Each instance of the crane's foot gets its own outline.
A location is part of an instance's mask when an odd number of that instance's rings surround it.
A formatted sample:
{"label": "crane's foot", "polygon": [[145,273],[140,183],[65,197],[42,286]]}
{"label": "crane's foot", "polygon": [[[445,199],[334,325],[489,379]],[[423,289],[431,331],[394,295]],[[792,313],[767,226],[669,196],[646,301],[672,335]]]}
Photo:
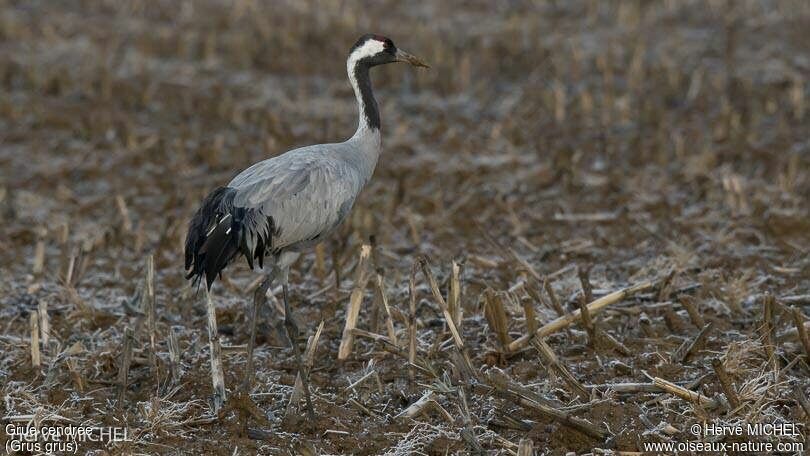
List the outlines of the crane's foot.
{"label": "crane's foot", "polygon": [[262,427],[270,428],[272,425],[265,414],[245,392],[240,390],[232,395],[218,413],[218,419],[225,422],[232,411],[236,415],[238,431],[241,435],[251,435],[251,431],[249,428],[249,423],[251,418],[257,422]]}
{"label": "crane's foot", "polygon": [[309,384],[308,369],[304,362],[298,341],[299,331],[298,326],[294,319],[289,303],[288,298],[287,285],[283,284],[283,296],[285,307],[285,328],[292,347],[296,362],[299,376],[300,376],[307,408],[307,417],[310,423],[315,423],[315,418],[314,409],[312,405],[311,396],[309,388]]}
{"label": "crane's foot", "polygon": [[305,379],[305,375],[309,375],[302,370],[304,369],[299,369],[299,375],[301,375],[307,410],[307,417],[310,423],[313,424],[315,423],[315,415],[313,406],[311,400],[311,395],[309,389],[308,383],[308,378]]}
{"label": "crane's foot", "polygon": [[307,367],[304,362],[298,342],[298,332],[297,325],[290,319],[285,319],[285,324],[289,339],[290,339],[296,361],[296,365],[299,376],[301,380],[301,384],[307,408],[307,417],[310,423],[315,423],[315,418],[314,409],[312,405],[310,389],[309,388],[309,373]]}

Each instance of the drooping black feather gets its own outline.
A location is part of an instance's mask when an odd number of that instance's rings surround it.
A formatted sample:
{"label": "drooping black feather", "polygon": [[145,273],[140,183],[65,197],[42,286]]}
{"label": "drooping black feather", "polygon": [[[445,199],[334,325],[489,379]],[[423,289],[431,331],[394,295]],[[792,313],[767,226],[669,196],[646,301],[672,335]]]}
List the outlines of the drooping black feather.
{"label": "drooping black feather", "polygon": [[235,189],[228,187],[219,187],[208,195],[190,222],[185,247],[185,268],[190,271],[185,278],[193,280],[196,285],[204,274],[208,290],[218,274],[240,254],[244,255],[252,269],[254,259],[258,259],[259,267],[263,267],[265,248],[270,245],[271,236],[273,232],[273,220],[255,209],[234,206]]}

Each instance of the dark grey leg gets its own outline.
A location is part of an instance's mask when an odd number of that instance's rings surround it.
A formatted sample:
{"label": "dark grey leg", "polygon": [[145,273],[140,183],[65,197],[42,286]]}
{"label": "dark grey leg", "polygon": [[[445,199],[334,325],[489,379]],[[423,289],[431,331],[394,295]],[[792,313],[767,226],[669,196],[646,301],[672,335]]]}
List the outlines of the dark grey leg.
{"label": "dark grey leg", "polygon": [[245,394],[248,395],[252,387],[252,383],[254,371],[253,357],[253,353],[255,345],[256,332],[259,309],[266,304],[266,294],[273,281],[273,274],[268,274],[255,291],[254,295],[252,311],[251,331],[247,351],[247,361],[245,375],[243,382],[243,389]]}
{"label": "dark grey leg", "polygon": [[308,382],[308,373],[305,368],[303,362],[300,349],[298,345],[298,336],[299,332],[296,324],[293,318],[288,299],[288,285],[286,280],[283,284],[283,298],[285,310],[285,327],[293,349],[294,354],[296,358],[298,366],[298,372],[301,378],[307,407],[309,421],[314,423],[314,411],[312,406]]}

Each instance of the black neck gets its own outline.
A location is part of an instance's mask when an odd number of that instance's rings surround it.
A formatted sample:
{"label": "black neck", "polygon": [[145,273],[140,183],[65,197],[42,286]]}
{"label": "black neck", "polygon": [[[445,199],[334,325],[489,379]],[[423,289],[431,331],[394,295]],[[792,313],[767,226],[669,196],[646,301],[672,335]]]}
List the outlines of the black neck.
{"label": "black neck", "polygon": [[369,66],[360,60],[355,66],[353,71],[355,80],[357,84],[356,90],[359,90],[359,97],[362,102],[360,108],[360,115],[364,117],[367,125],[371,129],[375,129],[379,130],[380,126],[380,117],[377,103],[373,95],[371,81],[369,75]]}

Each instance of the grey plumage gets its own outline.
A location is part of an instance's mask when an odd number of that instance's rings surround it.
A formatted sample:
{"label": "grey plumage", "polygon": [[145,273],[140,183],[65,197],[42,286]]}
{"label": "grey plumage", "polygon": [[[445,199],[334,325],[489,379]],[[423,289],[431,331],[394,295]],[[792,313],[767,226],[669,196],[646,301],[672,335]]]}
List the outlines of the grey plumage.
{"label": "grey plumage", "polygon": [[285,327],[296,357],[310,421],[315,420],[308,384],[308,373],[301,361],[301,352],[296,342],[298,331],[288,299],[288,269],[303,249],[317,243],[334,231],[347,216],[360,192],[372,175],[380,153],[380,120],[369,77],[369,68],[385,63],[406,62],[416,66],[427,66],[418,59],[396,48],[390,39],[375,35],[365,35],[353,46],[347,61],[347,70],[359,107],[358,131],[346,142],[303,147],[255,164],[239,174],[225,187],[218,188],[208,195],[190,222],[185,249],[185,264],[189,278],[198,282],[204,276],[209,290],[217,275],[240,254],[246,258],[252,269],[255,263],[264,268],[265,256],[270,256],[264,279],[255,291],[251,319],[251,334],[248,345],[248,360],[243,386],[244,395],[249,395],[253,370],[252,357],[259,309],[265,302],[267,290],[275,279],[281,280],[285,315]]}
{"label": "grey plumage", "polygon": [[188,277],[200,277],[204,271],[209,288],[215,277],[240,253],[244,255],[252,268],[254,258],[261,266],[265,255],[270,255],[274,263],[284,251],[297,252],[318,242],[335,230],[346,217],[360,192],[371,177],[380,152],[379,133],[370,131],[340,143],[303,147],[255,164],[238,175],[225,187],[215,190],[204,202],[191,224],[186,247],[186,268],[193,267]]}
{"label": "grey plumage", "polygon": [[204,275],[209,289],[217,275],[240,254],[246,258],[251,268],[256,264],[263,268],[266,256],[271,267],[279,269],[282,277],[286,276],[286,269],[300,251],[317,243],[334,231],[347,216],[360,192],[371,177],[380,153],[379,115],[373,94],[368,69],[373,66],[396,61],[406,61],[415,65],[421,62],[404,52],[397,50],[389,39],[367,34],[355,44],[347,61],[347,70],[359,107],[359,121],[356,133],[345,142],[302,147],[255,164],[237,175],[226,187],[222,187],[209,194],[191,221],[186,243],[185,263],[189,278],[199,281]]}
{"label": "grey plumage", "polygon": [[236,189],[234,203],[238,206],[253,209],[276,220],[276,234],[273,238],[273,249],[277,251],[285,249],[298,250],[327,235],[342,222],[362,189],[370,178],[379,153],[379,142],[370,144],[361,138],[353,138],[345,143],[310,146],[294,150],[281,156],[258,163],[238,175],[229,183],[229,187]]}

